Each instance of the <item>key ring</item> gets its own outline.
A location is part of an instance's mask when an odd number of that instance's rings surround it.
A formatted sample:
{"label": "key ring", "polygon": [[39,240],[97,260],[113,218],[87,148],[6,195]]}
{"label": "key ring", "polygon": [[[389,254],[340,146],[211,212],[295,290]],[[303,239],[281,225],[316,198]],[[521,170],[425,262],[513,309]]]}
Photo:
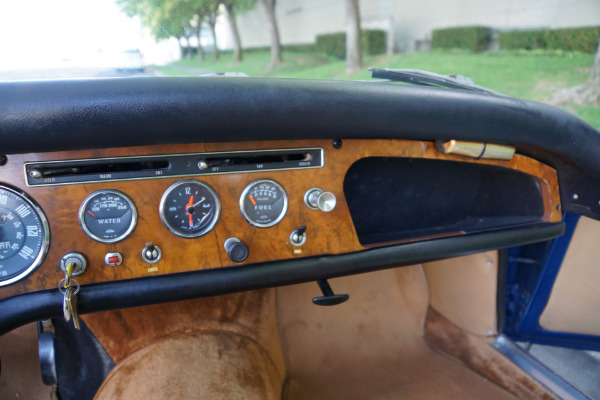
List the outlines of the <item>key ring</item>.
{"label": "key ring", "polygon": [[[64,284],[65,279],[61,279],[63,280],[59,281],[58,288],[60,292],[64,295],[68,287],[66,288],[63,287],[63,282]],[[74,292],[73,291],[73,295],[75,295],[79,292],[80,288],[80,286],[79,282],[74,279],[71,278],[70,280],[71,282],[75,282],[76,286],[76,288]]]}

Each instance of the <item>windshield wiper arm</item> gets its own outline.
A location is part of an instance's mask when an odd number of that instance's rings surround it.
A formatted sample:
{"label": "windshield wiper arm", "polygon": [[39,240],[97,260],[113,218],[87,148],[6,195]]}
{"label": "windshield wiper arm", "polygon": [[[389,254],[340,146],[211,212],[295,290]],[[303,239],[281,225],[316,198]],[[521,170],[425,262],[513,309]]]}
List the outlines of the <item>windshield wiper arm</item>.
{"label": "windshield wiper arm", "polygon": [[481,86],[475,85],[471,79],[460,75],[442,75],[426,71],[415,69],[391,69],[387,68],[383,69],[369,68],[372,74],[371,77],[375,79],[385,79],[389,81],[402,82],[417,85],[442,87],[452,89],[464,90],[473,92],[504,96],[503,94],[494,91]]}

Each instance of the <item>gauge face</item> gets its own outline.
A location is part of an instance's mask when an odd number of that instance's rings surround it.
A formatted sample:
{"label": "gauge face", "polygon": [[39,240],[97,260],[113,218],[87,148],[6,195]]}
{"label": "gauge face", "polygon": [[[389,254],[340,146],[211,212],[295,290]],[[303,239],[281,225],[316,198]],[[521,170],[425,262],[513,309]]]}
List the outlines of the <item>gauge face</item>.
{"label": "gauge face", "polygon": [[131,199],[123,193],[115,190],[103,190],[92,193],[84,200],[79,211],[79,220],[83,230],[90,238],[103,243],[114,243],[123,240],[132,232],[136,225],[137,221],[137,211]]}
{"label": "gauge face", "polygon": [[41,209],[25,194],[0,185],[0,286],[11,284],[25,277],[40,265],[47,251],[49,243],[49,230],[47,220]]}
{"label": "gauge face", "polygon": [[243,191],[240,198],[240,209],[243,216],[251,225],[264,228],[273,226],[283,219],[287,210],[288,200],[286,192],[281,185],[272,180],[266,179],[251,182]]}
{"label": "gauge face", "polygon": [[197,180],[184,180],[175,183],[166,190],[161,199],[159,212],[161,219],[167,228],[173,233],[178,236],[186,238],[192,238],[201,236],[209,232],[215,225],[219,219],[221,207],[219,198],[214,190],[206,184]]}

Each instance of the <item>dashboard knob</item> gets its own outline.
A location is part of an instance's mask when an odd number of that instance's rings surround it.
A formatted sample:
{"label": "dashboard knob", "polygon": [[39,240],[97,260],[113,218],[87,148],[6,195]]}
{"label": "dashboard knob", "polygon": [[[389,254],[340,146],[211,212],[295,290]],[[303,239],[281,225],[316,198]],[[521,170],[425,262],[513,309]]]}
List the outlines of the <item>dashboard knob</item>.
{"label": "dashboard knob", "polygon": [[246,260],[249,254],[249,250],[247,246],[237,238],[231,237],[226,240],[224,244],[225,250],[226,250],[231,261],[238,263]]}
{"label": "dashboard knob", "polygon": [[330,192],[326,192],[319,188],[310,188],[306,193],[304,199],[305,203],[308,208],[315,210],[319,209],[324,212],[328,212],[332,211],[335,207],[337,202],[336,198],[334,194]]}

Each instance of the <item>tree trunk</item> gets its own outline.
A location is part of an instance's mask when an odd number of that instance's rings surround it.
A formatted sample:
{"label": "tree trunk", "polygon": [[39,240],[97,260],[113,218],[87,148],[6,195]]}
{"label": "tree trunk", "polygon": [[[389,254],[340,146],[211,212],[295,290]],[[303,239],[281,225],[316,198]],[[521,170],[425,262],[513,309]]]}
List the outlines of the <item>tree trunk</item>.
{"label": "tree trunk", "polygon": [[261,0],[261,1],[265,8],[269,25],[270,34],[271,40],[271,60],[269,66],[270,69],[277,67],[282,60],[282,57],[280,39],[277,24],[275,10],[275,0]]}
{"label": "tree trunk", "polygon": [[600,92],[600,44],[599,44],[591,70],[589,80],[589,84],[592,88],[598,95]]}
{"label": "tree trunk", "polygon": [[186,54],[190,56],[190,58],[194,58],[194,54],[192,51],[192,47],[190,44],[190,38],[193,34],[191,33],[189,29],[183,28],[180,29],[183,31],[183,36],[185,39],[185,46]]}
{"label": "tree trunk", "polygon": [[177,41],[180,49],[180,57],[183,59],[185,56],[185,47],[182,42],[181,39],[183,38],[180,36],[176,36]]}
{"label": "tree trunk", "polygon": [[358,0],[346,0],[347,23],[346,42],[346,52],[347,72],[355,72],[362,68],[362,50],[360,32],[360,17]]}
{"label": "tree trunk", "polygon": [[225,12],[230,25],[232,35],[233,39],[234,51],[234,62],[241,62],[243,57],[242,52],[241,42],[237,25],[235,13],[232,4],[225,2]]}
{"label": "tree trunk", "polygon": [[201,35],[202,23],[202,19],[200,15],[197,15],[198,20],[197,25],[195,31],[197,39],[197,51],[198,59],[200,62],[204,61],[204,54],[203,49],[201,43]]}
{"label": "tree trunk", "polygon": [[219,52],[217,47],[216,28],[215,30],[216,22],[216,17],[217,17],[216,13],[212,14],[209,17],[209,24],[211,31],[213,39],[213,54],[214,60],[218,60],[219,58]]}

